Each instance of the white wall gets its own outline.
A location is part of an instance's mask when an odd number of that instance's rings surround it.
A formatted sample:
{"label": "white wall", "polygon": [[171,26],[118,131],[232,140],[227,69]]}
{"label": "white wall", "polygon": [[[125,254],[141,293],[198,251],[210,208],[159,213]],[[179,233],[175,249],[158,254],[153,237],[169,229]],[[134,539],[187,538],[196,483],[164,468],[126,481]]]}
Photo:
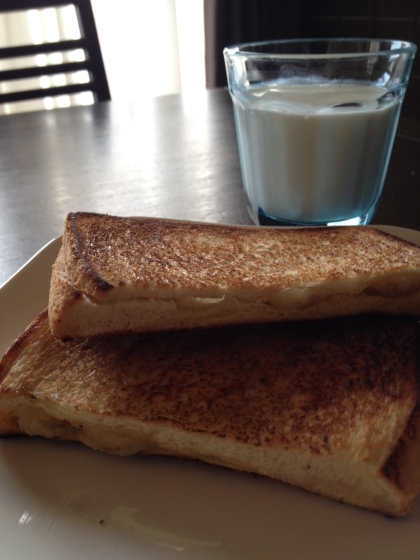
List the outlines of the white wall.
{"label": "white wall", "polygon": [[190,91],[196,88],[201,90],[205,89],[204,37],[203,0],[92,0],[93,8],[111,92],[112,99],[117,100],[156,96]]}

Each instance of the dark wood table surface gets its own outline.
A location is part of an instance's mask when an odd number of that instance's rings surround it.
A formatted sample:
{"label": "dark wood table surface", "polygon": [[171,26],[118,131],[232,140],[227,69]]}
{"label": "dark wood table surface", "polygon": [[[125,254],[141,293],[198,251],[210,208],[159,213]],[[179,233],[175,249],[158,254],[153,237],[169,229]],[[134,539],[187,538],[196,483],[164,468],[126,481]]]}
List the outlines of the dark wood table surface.
{"label": "dark wood table surface", "polygon": [[[91,106],[5,116],[0,117],[0,286],[46,243],[61,234],[66,213],[73,211],[89,211],[115,214],[163,217],[225,223],[252,224],[246,209],[242,187],[231,100],[226,89],[205,91],[193,99],[176,95],[157,98],[148,102],[134,102],[123,105],[111,102]],[[383,195],[373,223],[395,225],[420,230],[420,122],[401,118],[391,159]]]}

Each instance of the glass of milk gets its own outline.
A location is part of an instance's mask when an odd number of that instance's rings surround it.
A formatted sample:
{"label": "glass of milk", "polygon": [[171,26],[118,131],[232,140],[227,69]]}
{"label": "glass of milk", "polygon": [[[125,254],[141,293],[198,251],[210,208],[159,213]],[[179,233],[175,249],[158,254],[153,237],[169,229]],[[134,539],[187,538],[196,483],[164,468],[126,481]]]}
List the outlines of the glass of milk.
{"label": "glass of milk", "polygon": [[372,39],[313,39],[307,40],[288,40],[237,45],[224,50],[230,92],[233,102],[244,190],[251,215],[256,224],[299,225],[356,225],[369,223],[374,213],[382,191],[400,111],[416,49],[415,45],[404,41]]}

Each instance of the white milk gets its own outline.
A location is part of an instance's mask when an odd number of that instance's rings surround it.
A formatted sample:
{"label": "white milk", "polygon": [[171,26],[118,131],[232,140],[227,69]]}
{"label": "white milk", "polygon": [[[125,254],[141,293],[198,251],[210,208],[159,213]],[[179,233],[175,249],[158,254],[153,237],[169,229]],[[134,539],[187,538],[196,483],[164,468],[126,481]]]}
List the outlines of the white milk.
{"label": "white milk", "polygon": [[301,223],[330,223],[365,216],[375,205],[381,193],[397,124],[401,100],[385,99],[378,103],[378,99],[386,94],[386,89],[350,84],[334,85],[309,85],[277,86],[270,88],[251,88],[246,92],[236,92],[233,97],[244,185],[254,217],[260,210],[267,215],[286,221]]}

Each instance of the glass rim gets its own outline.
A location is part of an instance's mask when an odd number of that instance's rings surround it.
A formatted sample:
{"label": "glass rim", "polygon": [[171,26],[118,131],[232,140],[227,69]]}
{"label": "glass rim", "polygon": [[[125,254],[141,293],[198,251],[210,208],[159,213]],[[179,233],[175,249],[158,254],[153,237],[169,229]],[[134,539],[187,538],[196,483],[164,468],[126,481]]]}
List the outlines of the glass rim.
{"label": "glass rim", "polygon": [[[259,59],[265,58],[276,59],[327,59],[350,58],[367,58],[373,56],[382,56],[406,53],[415,53],[417,49],[416,44],[408,41],[394,39],[372,38],[327,38],[310,38],[270,40],[240,43],[225,47],[223,51],[224,55],[230,57],[243,57]],[[266,46],[271,45],[284,45],[316,43],[345,43],[349,44],[362,42],[368,44],[374,42],[386,44],[391,48],[378,49],[370,51],[365,51],[321,53],[282,53],[248,50],[252,47]],[[392,49],[391,45],[397,45]]]}

